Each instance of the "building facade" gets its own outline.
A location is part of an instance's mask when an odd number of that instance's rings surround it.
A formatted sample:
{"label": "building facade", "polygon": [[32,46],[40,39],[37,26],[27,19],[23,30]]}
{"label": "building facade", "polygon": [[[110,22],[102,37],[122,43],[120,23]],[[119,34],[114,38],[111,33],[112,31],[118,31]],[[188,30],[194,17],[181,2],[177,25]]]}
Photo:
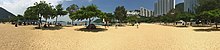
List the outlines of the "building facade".
{"label": "building facade", "polygon": [[186,12],[195,13],[195,7],[198,3],[197,2],[199,1],[195,0],[184,0],[184,11]]}
{"label": "building facade", "polygon": [[127,16],[131,16],[136,15],[140,16],[149,17],[153,16],[154,12],[143,7],[139,7],[141,8],[138,10],[127,10]]}
{"label": "building facade", "polygon": [[170,10],[175,9],[175,0],[156,0],[158,1],[154,3],[154,16],[163,16],[163,15],[168,13]]}
{"label": "building facade", "polygon": [[139,17],[140,13],[140,10],[128,10],[127,12],[127,16],[138,15]]}
{"label": "building facade", "polygon": [[143,7],[140,7],[140,16],[150,17],[153,16],[154,13],[152,13],[154,12]]}

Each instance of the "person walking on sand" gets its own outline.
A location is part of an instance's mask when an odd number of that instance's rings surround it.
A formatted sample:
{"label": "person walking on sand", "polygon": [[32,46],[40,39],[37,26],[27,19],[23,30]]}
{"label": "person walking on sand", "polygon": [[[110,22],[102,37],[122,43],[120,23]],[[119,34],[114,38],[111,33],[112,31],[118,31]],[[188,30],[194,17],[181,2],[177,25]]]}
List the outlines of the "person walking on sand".
{"label": "person walking on sand", "polygon": [[18,27],[18,22],[15,22],[15,27]]}
{"label": "person walking on sand", "polygon": [[15,27],[18,27],[18,24],[16,22]]}
{"label": "person walking on sand", "polygon": [[117,19],[115,27],[117,29],[118,24],[119,26],[119,21]]}
{"label": "person walking on sand", "polygon": [[137,27],[138,29],[139,27],[138,28],[139,24],[138,22],[135,24]]}
{"label": "person walking on sand", "polygon": [[115,26],[116,30],[118,25],[119,25],[118,21]]}

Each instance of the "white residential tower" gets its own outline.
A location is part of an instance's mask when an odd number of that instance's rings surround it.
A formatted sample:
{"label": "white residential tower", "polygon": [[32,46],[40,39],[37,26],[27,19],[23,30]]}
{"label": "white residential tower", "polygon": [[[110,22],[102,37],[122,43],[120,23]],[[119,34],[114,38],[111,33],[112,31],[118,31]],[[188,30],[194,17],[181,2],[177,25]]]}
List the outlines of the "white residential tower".
{"label": "white residential tower", "polygon": [[154,7],[154,16],[161,16],[159,15],[163,16],[163,15],[168,13],[170,10],[175,9],[175,0],[157,0],[157,2],[155,2]]}

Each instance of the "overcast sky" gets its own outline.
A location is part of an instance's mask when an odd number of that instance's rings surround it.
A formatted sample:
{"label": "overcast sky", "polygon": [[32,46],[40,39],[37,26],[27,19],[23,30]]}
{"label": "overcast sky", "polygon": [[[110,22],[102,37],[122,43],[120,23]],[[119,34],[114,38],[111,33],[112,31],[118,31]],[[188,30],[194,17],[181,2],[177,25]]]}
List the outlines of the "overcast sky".
{"label": "overcast sky", "polygon": [[[52,5],[56,5],[60,3],[63,4],[64,9],[65,8],[72,4],[76,4],[80,6],[84,6],[92,4],[94,4],[98,6],[100,10],[104,11],[105,12],[113,12],[116,7],[120,5],[126,6],[124,7],[129,10],[138,9],[141,7],[144,7],[150,10],[153,10],[154,6],[153,4],[157,1],[155,0],[43,0],[46,1],[48,3],[52,3]],[[23,14],[27,7],[31,6],[36,2],[42,1],[40,0],[0,0],[0,7],[2,7],[16,15],[19,14],[23,15]],[[71,20],[66,18],[69,18],[67,17],[61,17],[57,20]],[[177,3],[183,2],[183,0],[176,0],[176,4]]]}

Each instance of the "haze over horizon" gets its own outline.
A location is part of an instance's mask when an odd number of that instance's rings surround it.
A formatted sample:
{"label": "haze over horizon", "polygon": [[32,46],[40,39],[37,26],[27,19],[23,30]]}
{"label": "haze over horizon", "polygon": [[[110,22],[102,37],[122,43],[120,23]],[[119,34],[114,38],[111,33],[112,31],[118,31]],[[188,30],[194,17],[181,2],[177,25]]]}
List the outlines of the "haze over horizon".
{"label": "haze over horizon", "polygon": [[[107,12],[112,13],[118,5],[119,6],[125,6],[126,9],[129,10],[139,9],[140,7],[144,7],[150,10],[153,10],[154,6],[154,2],[155,4],[156,0],[135,0],[135,3],[134,0],[43,0],[46,1],[48,3],[50,3],[55,6],[56,5],[60,3],[63,4],[64,9],[65,8],[71,5],[72,4],[76,4],[81,7],[82,6],[86,6],[92,4],[94,4],[98,6],[100,10],[104,11],[102,12]],[[23,14],[27,7],[31,6],[36,2],[42,1],[40,0],[0,0],[0,7],[2,7],[15,15],[19,14],[23,15]],[[61,17],[57,20],[63,20],[61,19],[69,20],[71,19],[66,19],[69,17]],[[183,2],[183,0],[176,0],[176,4]]]}

